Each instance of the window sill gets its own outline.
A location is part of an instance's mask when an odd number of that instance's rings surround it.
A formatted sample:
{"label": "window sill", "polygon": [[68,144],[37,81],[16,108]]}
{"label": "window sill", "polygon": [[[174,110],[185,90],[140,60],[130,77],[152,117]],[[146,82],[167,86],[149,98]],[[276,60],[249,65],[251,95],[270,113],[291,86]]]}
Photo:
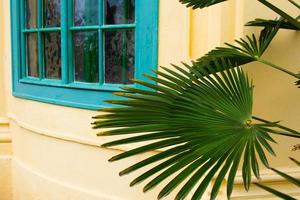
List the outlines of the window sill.
{"label": "window sill", "polygon": [[96,83],[73,82],[74,83],[63,84],[62,81],[58,80],[44,79],[41,80],[37,78],[24,78],[20,80],[20,83],[28,84],[41,85],[55,87],[59,87],[75,89],[95,90],[98,91],[110,91],[112,92],[121,91],[123,90],[119,87],[129,86],[127,87],[136,87],[136,85],[134,84],[130,84],[126,85],[122,84],[105,84],[101,85]]}

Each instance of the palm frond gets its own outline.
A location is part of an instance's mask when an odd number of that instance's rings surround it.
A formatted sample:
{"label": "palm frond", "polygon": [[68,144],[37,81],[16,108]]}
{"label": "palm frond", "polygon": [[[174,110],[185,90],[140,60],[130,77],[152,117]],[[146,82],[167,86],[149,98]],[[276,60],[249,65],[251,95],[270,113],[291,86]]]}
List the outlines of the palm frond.
{"label": "palm frond", "polygon": [[[271,20],[256,18],[258,19],[252,20],[254,21],[250,21],[244,26],[250,26],[267,27],[276,27],[278,25],[278,21],[277,19],[273,20]],[[300,30],[300,29],[293,24],[288,21],[284,20],[285,21],[282,21],[279,27],[281,29],[298,30]]]}
{"label": "palm frond", "polygon": [[162,189],[158,196],[159,200],[169,194],[182,183],[185,183],[176,196],[175,200],[184,199],[195,187],[196,191],[191,199],[200,199],[215,175],[217,177],[211,192],[211,199],[215,199],[223,181],[227,176],[227,195],[230,197],[239,163],[243,161],[242,168],[245,190],[249,190],[252,173],[259,178],[259,159],[267,168],[269,165],[265,153],[275,154],[269,142],[274,142],[268,130],[273,130],[274,123],[252,122],[252,103],[253,87],[244,71],[227,60],[213,63],[220,73],[209,71],[210,76],[201,76],[198,71],[186,64],[184,68],[174,65],[175,71],[163,67],[164,71],[155,71],[160,76],[147,76],[153,83],[135,80],[135,82],[151,90],[124,87],[124,92],[115,94],[126,98],[122,100],[111,100],[110,103],[117,105],[117,107],[102,109],[107,114],[95,116],[94,128],[109,129],[98,134],[100,136],[123,136],[124,138],[104,144],[103,147],[110,147],[123,144],[142,142],[148,143],[139,147],[126,151],[111,158],[110,161],[115,161],[139,154],[164,148],[160,153],[149,157],[123,170],[119,175],[125,175],[154,163],[151,169],[143,173],[131,182],[132,186],[150,179],[144,188],[145,192],[155,187],[172,175],[176,176]]}
{"label": "palm frond", "polygon": [[[261,188],[268,192],[269,192],[278,197],[285,200],[296,200],[296,198],[294,198],[286,194],[274,189],[264,185],[257,183],[254,184]],[[300,187],[300,180],[289,175],[283,172],[273,168],[269,168],[273,171],[279,175],[292,184],[297,185],[295,186]],[[293,162],[299,166],[300,166],[300,162],[292,158],[290,158]]]}
{"label": "palm frond", "polygon": [[299,30],[300,30],[300,22],[295,18],[291,16],[276,6],[266,0],[257,0],[260,2],[278,14],[284,19],[287,21]]}
{"label": "palm frond", "polygon": [[193,9],[202,8],[208,7],[222,2],[226,1],[228,0],[181,0],[179,1],[183,4],[186,4],[187,7],[192,7]]}
{"label": "palm frond", "polygon": [[[246,36],[246,39],[235,40],[238,45],[233,45],[225,43],[227,47],[218,47],[197,60],[193,63],[193,67],[194,67],[204,75],[209,71],[214,70],[212,71],[217,71],[215,64],[215,60],[219,60],[224,59],[239,66],[255,61],[262,56],[265,51],[278,31],[282,20],[277,20],[277,26],[274,27],[270,26],[265,27],[260,33],[258,40],[254,34],[251,36]],[[207,67],[212,68],[211,70]]]}

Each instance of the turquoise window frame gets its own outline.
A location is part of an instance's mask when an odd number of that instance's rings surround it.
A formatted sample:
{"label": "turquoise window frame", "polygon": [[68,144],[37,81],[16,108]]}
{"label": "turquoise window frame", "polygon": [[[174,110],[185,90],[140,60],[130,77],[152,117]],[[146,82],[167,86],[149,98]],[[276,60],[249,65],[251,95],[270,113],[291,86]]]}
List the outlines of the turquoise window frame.
{"label": "turquoise window frame", "polygon": [[[121,84],[103,84],[99,85],[88,83],[69,82],[68,74],[62,70],[62,80],[54,80],[24,77],[24,59],[25,53],[22,43],[24,39],[23,35],[24,13],[24,0],[11,0],[11,32],[12,62],[13,96],[47,103],[93,110],[108,106],[109,104],[104,102],[105,100],[119,98],[112,94],[115,91],[121,91],[120,87],[125,85]],[[158,49],[158,0],[136,0],[135,13],[135,25],[104,25],[103,29],[122,28],[135,28],[135,79],[146,80],[142,73],[151,73],[151,69],[157,69]],[[72,45],[67,38],[72,30],[67,28],[65,23],[69,23],[70,14],[64,11],[72,9],[67,0],[61,0],[61,29],[61,63],[61,68],[70,67],[68,53],[68,49],[67,45]],[[129,85],[133,87],[140,87],[135,85]],[[103,59],[99,57],[99,62]],[[43,28],[47,30],[52,28]],[[92,29],[93,27],[86,27]]]}

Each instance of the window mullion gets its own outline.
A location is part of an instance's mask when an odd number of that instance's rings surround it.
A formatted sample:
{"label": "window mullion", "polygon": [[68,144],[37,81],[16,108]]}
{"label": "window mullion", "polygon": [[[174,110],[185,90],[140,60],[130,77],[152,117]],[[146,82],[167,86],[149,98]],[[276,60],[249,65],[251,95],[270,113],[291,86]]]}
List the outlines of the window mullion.
{"label": "window mullion", "polygon": [[[22,45],[21,52],[21,78],[24,78],[26,75],[26,46],[25,37],[25,33],[22,32],[21,35],[21,47]],[[25,1],[23,1],[21,2],[20,15],[20,27],[22,31],[25,29]]]}
{"label": "window mullion", "polygon": [[98,50],[99,56],[99,75],[99,81],[100,85],[104,84],[104,70],[103,53],[104,49],[103,44],[103,31],[100,27],[102,26],[104,22],[103,17],[103,0],[98,0],[98,21],[99,25],[98,34],[98,44],[99,52]]}
{"label": "window mullion", "polygon": [[[121,32],[122,36],[122,59],[121,72],[121,76],[122,76],[121,80],[123,83],[125,82],[127,78],[126,76],[127,62],[127,45],[126,30],[125,30]],[[124,4],[123,7],[124,11],[123,12],[125,16],[126,19],[129,19],[128,2],[129,1],[124,1],[123,4]]]}
{"label": "window mullion", "polygon": [[42,38],[42,34],[40,30],[42,28],[43,24],[43,0],[39,0],[37,1],[38,7],[37,5],[38,20],[37,18],[38,24],[38,53],[39,75],[39,79],[42,79],[44,74],[43,71],[44,71],[43,66],[44,65],[43,60],[43,51]]}
{"label": "window mullion", "polygon": [[69,83],[69,71],[68,52],[68,17],[69,19],[68,12],[68,0],[61,0],[61,69],[62,79],[62,83],[65,84]]}
{"label": "window mullion", "polygon": [[67,18],[68,23],[67,26],[67,35],[68,49],[68,79],[69,83],[75,82],[74,81],[75,74],[73,59],[74,61],[73,54],[73,37],[72,33],[73,21],[73,0],[66,0],[68,1],[67,4],[68,6],[67,11],[68,9]]}

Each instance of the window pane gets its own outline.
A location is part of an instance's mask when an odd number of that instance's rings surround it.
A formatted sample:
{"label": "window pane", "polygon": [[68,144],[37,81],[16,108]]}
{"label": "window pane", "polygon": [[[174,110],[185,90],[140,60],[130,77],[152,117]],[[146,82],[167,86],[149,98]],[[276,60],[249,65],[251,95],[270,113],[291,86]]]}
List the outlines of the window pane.
{"label": "window pane", "polygon": [[134,23],[135,13],[135,0],[104,0],[104,8],[105,24],[121,24]]}
{"label": "window pane", "polygon": [[133,83],[130,79],[134,78],[134,30],[121,30],[117,31],[111,31],[105,32],[105,83],[119,83],[126,84]]}
{"label": "window pane", "polygon": [[60,32],[50,32],[44,34],[44,57],[45,73],[45,77],[49,79],[60,79],[61,77],[61,39]]}
{"label": "window pane", "polygon": [[60,27],[60,4],[61,6],[60,0],[44,0],[44,27]]}
{"label": "window pane", "polygon": [[73,39],[73,47],[74,51],[73,55],[74,57],[75,71],[75,81],[85,82],[89,82],[94,83],[99,82],[98,75],[98,67],[99,61],[98,56],[99,58],[98,49],[98,31],[77,31],[79,32],[74,32]]}
{"label": "window pane", "polygon": [[37,0],[26,0],[25,8],[26,22],[26,28],[36,28],[37,26]]}
{"label": "window pane", "polygon": [[37,33],[31,33],[26,35],[26,47],[27,53],[26,51],[27,57],[27,71],[28,76],[37,77],[39,76],[38,63],[38,38]]}
{"label": "window pane", "polygon": [[98,23],[98,0],[74,0],[74,17],[73,15],[74,25],[76,26],[95,25],[99,24]]}

